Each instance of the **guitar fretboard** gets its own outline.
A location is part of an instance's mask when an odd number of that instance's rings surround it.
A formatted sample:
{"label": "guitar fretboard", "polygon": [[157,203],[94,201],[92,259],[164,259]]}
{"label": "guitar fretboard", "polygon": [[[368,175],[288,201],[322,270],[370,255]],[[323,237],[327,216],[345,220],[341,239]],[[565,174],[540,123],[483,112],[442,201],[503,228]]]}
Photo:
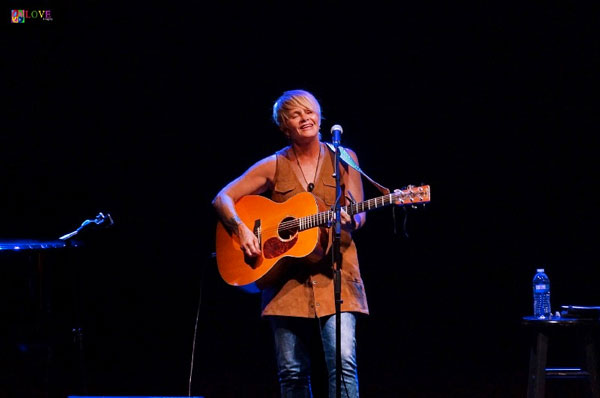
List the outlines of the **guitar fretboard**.
{"label": "guitar fretboard", "polygon": [[[400,205],[424,203],[429,201],[429,185],[423,187],[413,188],[408,190],[395,192],[358,203],[354,203],[341,208],[351,216],[359,213],[364,212],[394,204]],[[306,230],[311,228],[329,225],[335,220],[335,211],[329,210],[312,215],[296,219],[285,223],[282,227],[288,229]]]}

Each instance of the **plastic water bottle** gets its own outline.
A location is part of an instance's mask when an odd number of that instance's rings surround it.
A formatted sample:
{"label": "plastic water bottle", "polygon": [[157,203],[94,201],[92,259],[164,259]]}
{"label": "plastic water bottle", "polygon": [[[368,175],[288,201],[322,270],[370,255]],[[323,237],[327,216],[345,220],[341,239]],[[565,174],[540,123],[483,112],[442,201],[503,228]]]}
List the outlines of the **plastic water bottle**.
{"label": "plastic water bottle", "polygon": [[533,279],[533,296],[534,300],[533,304],[534,308],[534,317],[541,319],[549,319],[551,314],[550,293],[550,281],[543,268],[536,269],[536,273]]}

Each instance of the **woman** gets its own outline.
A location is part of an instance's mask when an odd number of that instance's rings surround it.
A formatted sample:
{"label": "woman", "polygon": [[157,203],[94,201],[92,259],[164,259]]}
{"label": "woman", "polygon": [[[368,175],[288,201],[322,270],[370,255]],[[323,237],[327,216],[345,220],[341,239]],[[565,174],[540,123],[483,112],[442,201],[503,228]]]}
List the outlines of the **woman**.
{"label": "woman", "polygon": [[[219,216],[228,230],[239,237],[240,247],[246,256],[254,257],[262,255],[258,238],[238,217],[234,204],[245,195],[268,193],[274,202],[284,202],[300,192],[308,191],[333,207],[336,198],[335,165],[335,154],[320,140],[321,110],[319,103],[311,93],[303,90],[292,90],[284,93],[273,105],[273,120],[289,141],[289,146],[251,166],[245,173],[228,184],[215,197],[213,204]],[[336,384],[335,335],[335,308],[333,286],[333,270],[331,257],[328,253],[315,263],[300,258],[297,265],[274,285],[262,291],[262,316],[269,318],[272,328],[282,397],[310,397],[310,362],[309,358],[312,330],[318,327],[328,372],[330,397],[334,397]],[[366,213],[351,215],[341,211],[342,291],[341,321],[342,385],[342,396],[358,397],[355,328],[357,313],[369,314],[364,288],[360,274],[356,249],[350,233],[363,226],[366,220]],[[348,198],[358,202],[363,201],[363,189],[360,173],[342,164],[339,170],[343,201]],[[358,160],[354,152],[346,149],[358,165]],[[330,235],[328,249],[332,249]]]}

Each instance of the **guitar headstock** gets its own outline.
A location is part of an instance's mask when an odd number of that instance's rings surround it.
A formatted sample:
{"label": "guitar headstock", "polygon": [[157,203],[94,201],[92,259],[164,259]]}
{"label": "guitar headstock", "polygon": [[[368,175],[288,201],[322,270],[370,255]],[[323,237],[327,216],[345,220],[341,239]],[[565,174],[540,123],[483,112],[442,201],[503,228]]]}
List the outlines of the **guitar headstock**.
{"label": "guitar headstock", "polygon": [[393,194],[394,198],[394,204],[399,205],[405,205],[422,204],[430,202],[430,185],[416,186],[409,185],[406,189],[402,190],[396,189]]}

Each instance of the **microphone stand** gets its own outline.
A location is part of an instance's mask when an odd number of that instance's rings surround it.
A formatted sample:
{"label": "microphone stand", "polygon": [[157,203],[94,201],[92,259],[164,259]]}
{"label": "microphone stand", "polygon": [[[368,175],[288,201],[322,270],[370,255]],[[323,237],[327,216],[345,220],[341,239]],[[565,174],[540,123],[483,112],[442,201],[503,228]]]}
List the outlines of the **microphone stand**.
{"label": "microphone stand", "polygon": [[[77,293],[73,296],[78,305],[76,312],[76,325],[72,328],[73,336],[73,340],[77,345],[80,377],[81,381],[80,387],[83,393],[87,393],[87,375],[85,363],[84,348],[83,337],[84,339],[83,329],[81,325],[81,313],[79,299],[79,282],[75,286]],[[105,227],[109,227],[114,225],[114,221],[112,217],[109,213],[104,214],[100,212],[95,219],[90,219],[86,220],[75,230],[60,237],[59,240],[72,244],[72,238],[84,231],[90,230],[94,228]],[[76,273],[73,278],[78,279],[78,274]]]}
{"label": "microphone stand", "polygon": [[336,319],[336,394],[336,398],[341,398],[341,374],[341,306],[342,302],[341,295],[341,253],[340,249],[341,235],[341,205],[340,164],[340,151],[339,149],[340,137],[342,130],[340,126],[336,125],[332,127],[333,143],[335,150],[335,169],[336,191],[335,212],[335,218],[333,242],[334,282],[335,315]]}

